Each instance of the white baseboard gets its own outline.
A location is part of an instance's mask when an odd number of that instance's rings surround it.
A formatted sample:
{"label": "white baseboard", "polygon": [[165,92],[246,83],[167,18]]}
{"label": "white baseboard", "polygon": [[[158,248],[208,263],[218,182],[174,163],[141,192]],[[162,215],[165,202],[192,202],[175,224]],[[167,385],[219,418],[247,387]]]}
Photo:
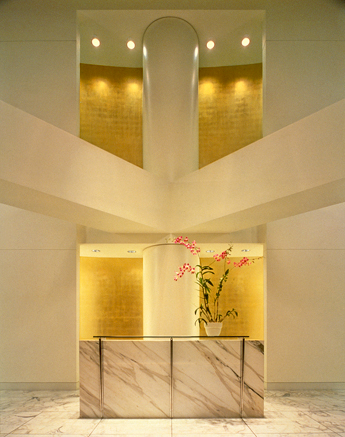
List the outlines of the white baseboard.
{"label": "white baseboard", "polygon": [[0,390],[25,390],[31,391],[48,390],[67,390],[65,391],[74,390],[79,390],[79,383],[77,382],[18,382],[0,382]]}
{"label": "white baseboard", "polygon": [[293,390],[336,390],[345,389],[345,382],[265,382],[265,390],[288,390],[286,391]]}

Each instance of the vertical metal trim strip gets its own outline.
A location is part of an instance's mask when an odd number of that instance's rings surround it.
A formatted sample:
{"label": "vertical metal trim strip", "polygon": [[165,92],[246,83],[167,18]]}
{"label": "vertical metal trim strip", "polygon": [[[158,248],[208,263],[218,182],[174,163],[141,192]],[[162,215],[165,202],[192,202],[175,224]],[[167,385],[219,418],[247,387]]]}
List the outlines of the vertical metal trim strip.
{"label": "vertical metal trim strip", "polygon": [[170,341],[170,418],[173,418],[173,339],[171,336]]}
{"label": "vertical metal trim strip", "polygon": [[99,338],[99,365],[100,389],[100,400],[99,398],[100,404],[100,408],[101,418],[103,418],[103,403],[104,403],[103,399],[104,393],[103,374],[103,355],[102,340],[103,339]]}
{"label": "vertical metal trim strip", "polygon": [[243,337],[241,347],[241,377],[240,396],[240,414],[241,418],[243,417],[244,399],[244,379],[245,359],[245,340]]}

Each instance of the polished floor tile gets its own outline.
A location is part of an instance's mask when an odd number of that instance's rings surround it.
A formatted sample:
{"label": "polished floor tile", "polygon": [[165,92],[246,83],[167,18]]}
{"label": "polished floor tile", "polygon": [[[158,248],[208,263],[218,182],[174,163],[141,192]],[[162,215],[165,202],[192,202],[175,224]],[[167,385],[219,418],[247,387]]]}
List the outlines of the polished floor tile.
{"label": "polished floor tile", "polygon": [[78,413],[74,412],[43,412],[36,416],[29,421],[15,429],[15,434],[72,434],[79,434],[87,436],[90,435],[99,423],[101,419],[79,419]]}
{"label": "polished floor tile", "polygon": [[273,433],[280,434],[294,434],[329,432],[329,429],[315,421],[309,420],[307,418],[295,419],[290,419],[280,418],[278,419],[263,419],[260,421],[253,419],[245,420],[248,426],[255,435],[260,434],[269,434]]}
{"label": "polished floor tile", "polygon": [[339,437],[339,434],[330,433],[326,433],[318,432],[320,433],[312,434],[313,433],[305,434],[258,434],[259,437],[292,437],[290,436],[299,437]]}
{"label": "polished floor tile", "polygon": [[41,413],[38,412],[34,413],[29,413],[23,412],[21,413],[12,414],[6,413],[8,414],[4,413],[1,414],[0,425],[0,432],[5,435],[12,432],[19,427],[19,426],[24,424],[31,420],[32,418]]}
{"label": "polished floor tile", "polygon": [[292,437],[345,437],[345,390],[303,391],[271,391],[266,393],[265,402],[265,417],[261,419],[137,419],[79,419],[79,397],[77,391],[12,391],[6,390],[0,392],[0,437],[19,437],[25,435],[44,437],[60,436],[67,437],[103,437],[107,436],[118,437],[199,437],[203,435],[210,437],[220,437],[238,434],[242,437],[276,437],[281,436]]}
{"label": "polished floor tile", "polygon": [[208,435],[213,434],[228,434],[226,435],[235,434],[247,434],[252,435],[251,431],[243,421],[242,419],[172,419],[172,430],[173,436],[178,435],[191,435],[199,433]]}
{"label": "polished floor tile", "polygon": [[171,419],[103,419],[96,428],[93,434],[98,436],[119,435],[133,435],[138,434],[142,436],[143,434],[148,435],[154,435],[171,436]]}

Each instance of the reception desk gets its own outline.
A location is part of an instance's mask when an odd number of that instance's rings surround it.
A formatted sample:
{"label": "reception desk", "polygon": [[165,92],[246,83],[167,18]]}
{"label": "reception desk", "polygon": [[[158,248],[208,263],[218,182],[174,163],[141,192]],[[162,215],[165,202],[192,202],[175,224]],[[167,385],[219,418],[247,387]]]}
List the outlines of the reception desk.
{"label": "reception desk", "polygon": [[264,347],[263,342],[229,337],[196,338],[186,337],[128,338],[116,339],[107,337],[88,341],[80,341],[80,416],[91,418],[218,418],[263,417],[264,413]]}

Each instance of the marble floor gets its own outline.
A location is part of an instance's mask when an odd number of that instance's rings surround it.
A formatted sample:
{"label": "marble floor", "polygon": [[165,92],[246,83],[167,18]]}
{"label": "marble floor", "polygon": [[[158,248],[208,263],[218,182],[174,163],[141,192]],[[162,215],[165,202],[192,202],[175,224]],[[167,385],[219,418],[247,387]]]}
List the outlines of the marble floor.
{"label": "marble floor", "polygon": [[85,436],[99,437],[103,436],[130,437],[166,437],[170,436],[179,437],[195,437],[203,435],[211,437],[239,434],[243,437],[255,436],[262,437],[288,436],[292,434],[302,437],[345,437],[345,390],[301,391],[271,391],[266,393],[265,404],[265,418],[257,419],[107,419],[79,419],[79,397],[77,391],[11,391],[5,390],[0,392],[0,437],[11,436],[21,436],[26,433],[32,436]]}

